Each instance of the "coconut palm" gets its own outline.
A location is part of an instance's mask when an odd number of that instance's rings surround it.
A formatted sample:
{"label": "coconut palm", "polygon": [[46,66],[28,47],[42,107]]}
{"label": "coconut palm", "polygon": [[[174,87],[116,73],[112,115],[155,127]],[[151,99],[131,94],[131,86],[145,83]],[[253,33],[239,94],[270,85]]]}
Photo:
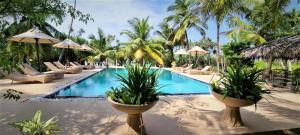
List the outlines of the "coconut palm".
{"label": "coconut palm", "polygon": [[[275,1],[265,0],[264,3],[257,4],[253,7],[251,9],[251,7],[247,10],[245,10],[246,15],[246,19],[254,26],[258,29],[258,33],[267,40],[267,41],[276,39],[282,36],[285,36],[283,31],[288,31],[291,29],[285,26],[288,24],[289,19],[285,18],[285,10],[290,2],[290,0],[285,0]],[[271,73],[271,67],[274,60],[272,57],[268,59],[268,65],[266,71],[268,73],[266,77],[270,77]]]}
{"label": "coconut palm", "polygon": [[148,17],[144,19],[142,19],[134,18],[128,21],[129,24],[131,28],[131,30],[123,30],[121,33],[121,35],[127,35],[130,40],[129,43],[122,43],[128,45],[131,49],[133,53],[134,58],[138,61],[144,61],[145,57],[147,59],[151,59],[155,61],[161,65],[164,65],[163,56],[157,48],[160,44],[157,43],[150,40],[150,33],[152,28],[148,23]]}
{"label": "coconut palm", "polygon": [[174,5],[169,6],[167,10],[174,13],[173,15],[168,16],[168,17],[164,19],[169,22],[172,21],[175,29],[175,34],[173,40],[173,44],[174,44],[184,38],[185,40],[185,44],[188,50],[189,48],[189,42],[187,31],[192,28],[198,31],[199,31],[202,36],[205,36],[205,29],[207,29],[206,20],[200,18],[197,10],[195,10],[195,5],[194,1],[190,0],[176,0]]}
{"label": "coconut palm", "polygon": [[219,73],[220,59],[220,42],[219,44],[220,38],[220,29],[221,25],[225,19],[229,17],[229,16],[238,12],[242,6],[243,5],[243,1],[239,0],[198,0],[198,5],[199,10],[206,18],[210,18],[215,20],[217,28],[217,45],[216,58],[218,71]]}
{"label": "coconut palm", "polygon": [[235,16],[229,19],[229,25],[232,29],[226,32],[226,35],[227,37],[235,42],[251,42],[255,44],[256,45],[260,45],[266,42],[266,41],[259,33],[257,28],[252,25],[245,22],[240,19],[239,17]]}
{"label": "coconut palm", "polygon": [[285,31],[289,31],[289,28],[282,28],[288,24],[288,20],[286,17],[286,10],[285,10],[290,2],[290,0],[286,0],[274,1],[265,0],[264,3],[256,4],[254,7],[247,10],[246,11],[247,16],[246,17],[250,23],[258,29],[258,33],[263,36],[266,40],[271,40],[282,37],[282,36],[286,36],[282,30],[281,28],[285,29],[283,30]]}
{"label": "coconut palm", "polygon": [[115,36],[111,35],[105,35],[102,29],[98,28],[97,37],[94,35],[90,35],[89,38],[91,39],[90,44],[90,45],[93,50],[94,55],[95,53],[94,59],[98,59],[99,60],[106,57],[108,53],[106,53],[106,51],[111,50],[112,50],[111,45],[115,38]]}
{"label": "coconut palm", "polygon": [[173,50],[176,45],[178,45],[178,43],[175,43],[174,45],[173,41],[175,32],[173,28],[165,21],[163,21],[159,26],[160,30],[158,30],[157,29],[156,34],[160,36],[159,37],[158,42],[160,42],[166,51],[165,59],[166,64],[169,65],[174,61],[174,54]]}

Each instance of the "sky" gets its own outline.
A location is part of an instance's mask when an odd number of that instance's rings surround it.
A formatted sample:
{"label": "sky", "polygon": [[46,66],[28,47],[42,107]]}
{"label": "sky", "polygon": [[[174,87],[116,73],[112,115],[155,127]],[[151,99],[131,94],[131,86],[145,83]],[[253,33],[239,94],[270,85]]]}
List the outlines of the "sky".
{"label": "sky", "polygon": [[[86,38],[92,34],[96,35],[98,27],[102,29],[106,35],[109,34],[115,35],[120,42],[124,42],[129,41],[125,35],[120,35],[121,30],[130,29],[127,21],[135,17],[140,18],[145,18],[149,16],[149,24],[155,28],[151,31],[153,36],[158,36],[153,33],[158,29],[159,23],[166,17],[173,13],[167,12],[167,7],[173,4],[175,0],[77,0],[77,4],[76,8],[84,13],[89,13],[95,21],[90,21],[86,24],[83,23],[77,20],[74,20],[73,27],[74,31],[72,34],[76,34],[80,28],[84,28],[85,32],[82,36]],[[209,20],[207,24],[208,24],[208,29],[205,36],[210,38],[214,41],[216,41],[216,24],[213,20]],[[66,17],[63,24],[55,27],[65,33],[68,32],[71,21],[71,17]],[[198,41],[202,38],[200,34],[195,30],[189,30],[188,35],[189,39],[193,41]],[[229,41],[224,35],[221,35],[220,41],[221,45]],[[289,5],[288,9],[291,9],[297,7],[296,0],[291,0],[292,4]],[[229,30],[225,21],[221,26],[221,32]],[[74,0],[63,0],[73,5]],[[297,8],[299,9],[300,4]]]}

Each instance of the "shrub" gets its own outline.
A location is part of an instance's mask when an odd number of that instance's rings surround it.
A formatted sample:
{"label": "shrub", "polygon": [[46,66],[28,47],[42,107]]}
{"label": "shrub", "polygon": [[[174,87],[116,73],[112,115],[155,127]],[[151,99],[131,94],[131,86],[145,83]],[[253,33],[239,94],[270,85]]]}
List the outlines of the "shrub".
{"label": "shrub", "polygon": [[57,120],[58,121],[56,117],[53,117],[45,122],[43,121],[41,121],[41,117],[42,113],[41,111],[37,111],[34,116],[32,120],[21,120],[16,122],[12,124],[12,126],[18,129],[22,134],[27,135],[52,135],[56,134],[60,131],[61,131],[56,124]]}

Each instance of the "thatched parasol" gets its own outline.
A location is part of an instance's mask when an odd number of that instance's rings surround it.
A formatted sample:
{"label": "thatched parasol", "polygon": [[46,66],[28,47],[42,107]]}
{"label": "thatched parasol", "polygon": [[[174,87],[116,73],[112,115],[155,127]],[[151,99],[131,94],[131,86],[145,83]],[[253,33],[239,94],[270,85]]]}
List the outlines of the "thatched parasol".
{"label": "thatched parasol", "polygon": [[300,59],[300,33],[298,33],[298,34],[281,38],[279,39],[268,42],[260,46],[248,49],[242,52],[241,56],[248,58],[263,58],[267,59],[271,58],[276,59]]}
{"label": "thatched parasol", "polygon": [[18,42],[33,43],[35,43],[36,47],[38,63],[39,67],[39,71],[41,71],[41,69],[38,48],[39,46],[37,45],[42,44],[54,44],[59,42],[59,40],[52,37],[44,33],[37,28],[33,28],[21,34],[17,35],[14,36],[7,40]]}
{"label": "thatched parasol", "polygon": [[85,44],[82,44],[80,49],[78,50],[83,51],[92,52],[94,50],[92,48]]}

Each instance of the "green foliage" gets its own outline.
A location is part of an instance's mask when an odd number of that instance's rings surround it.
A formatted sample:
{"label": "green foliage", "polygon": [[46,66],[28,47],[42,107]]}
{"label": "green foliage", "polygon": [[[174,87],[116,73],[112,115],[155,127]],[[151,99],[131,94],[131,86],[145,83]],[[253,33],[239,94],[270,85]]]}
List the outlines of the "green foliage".
{"label": "green foliage", "polygon": [[227,44],[222,46],[222,50],[224,55],[226,59],[228,64],[235,64],[239,63],[248,64],[252,65],[252,61],[251,60],[242,58],[240,55],[243,50],[250,48],[250,43],[238,42],[240,43],[234,42],[229,42],[231,43],[227,43]]}
{"label": "green foliage", "polygon": [[12,89],[9,89],[5,92],[7,93],[5,93],[1,96],[5,99],[9,99],[8,100],[12,99],[16,101],[18,101],[20,99],[20,95],[24,93],[22,92],[20,92],[16,90]]}
{"label": "green foliage", "polygon": [[[92,20],[91,16],[88,14],[83,14],[81,11],[74,9],[74,7],[66,2],[63,2],[59,0],[25,0],[21,1],[17,0],[6,0],[1,2],[0,3],[0,16],[1,18],[14,16],[12,17],[24,17],[37,20],[41,22],[45,22],[46,19],[51,19],[49,20],[54,21],[58,24],[62,24],[63,20],[66,15],[69,15],[74,18],[77,17],[86,24],[88,20]],[[52,16],[47,16],[50,15]]]}
{"label": "green foliage", "polygon": [[267,64],[262,60],[256,60],[254,63],[254,67],[258,69],[259,70],[265,70],[267,68]]}
{"label": "green foliage", "polygon": [[269,93],[269,91],[265,90],[262,89],[261,82],[259,78],[259,77],[262,73],[263,70],[257,70],[256,68],[244,67],[240,65],[234,65],[236,66],[231,66],[226,69],[224,73],[223,71],[220,76],[221,76],[220,80],[216,82],[212,83],[212,90],[220,94],[224,95],[224,98],[229,97],[237,98],[239,99],[243,99],[256,103],[262,98],[262,94],[265,93]]}
{"label": "green foliage", "polygon": [[159,99],[158,95],[159,93],[157,88],[158,84],[158,75],[157,71],[154,71],[150,69],[151,65],[143,65],[142,67],[138,65],[127,65],[126,68],[128,71],[128,77],[118,75],[119,80],[121,83],[121,87],[119,88],[113,88],[109,91],[106,92],[107,96],[111,98],[113,100],[120,103],[125,104],[129,104],[138,105],[145,104],[151,102],[157,101]]}
{"label": "green foliage", "polygon": [[7,52],[3,51],[0,50],[0,70],[2,70],[9,73],[12,72],[13,68],[14,70],[15,64],[13,58],[11,58],[11,57]]}
{"label": "green foliage", "polygon": [[[26,31],[31,28],[38,27],[42,32],[60,39],[65,39],[66,36],[49,23],[53,22],[58,25],[62,24],[63,20],[66,16],[71,16],[72,18],[76,18],[85,23],[88,21],[93,20],[89,14],[85,14],[78,10],[74,9],[74,7],[67,3],[60,0],[21,0],[23,1],[15,0],[5,0],[0,2],[0,18],[8,18],[6,19],[0,19],[0,53],[3,52],[7,53],[7,59],[16,62],[23,62],[27,61],[32,63],[34,68],[37,61],[37,57],[35,53],[36,49],[34,44],[9,42],[8,43],[7,39],[14,35],[19,34]],[[43,45],[39,47],[40,57],[40,61],[52,61],[57,60],[60,50],[53,47],[49,45]],[[5,66],[1,61],[0,65]],[[45,66],[41,68],[45,70]]]}
{"label": "green foliage", "polygon": [[191,0],[175,0],[175,2],[173,5],[169,6],[167,10],[172,12],[172,14],[166,18],[165,17],[165,21],[170,22],[171,22],[174,27],[174,31],[172,44],[175,44],[179,42],[184,43],[189,49],[189,41],[187,32],[189,29],[193,29],[197,31],[203,36],[205,36],[205,31],[207,28],[206,19],[200,17],[199,14],[197,7],[195,5],[195,1]]}
{"label": "green foliage", "polygon": [[238,17],[234,16],[230,18],[228,22],[230,27],[233,29],[227,32],[226,31],[226,35],[231,41],[232,42],[247,42],[252,43],[256,45],[260,45],[266,42],[266,41],[258,32],[259,30],[255,27],[252,25],[245,22]]}
{"label": "green foliage", "polygon": [[287,8],[290,2],[290,0],[282,0],[278,1],[268,0],[263,1],[265,2],[255,4],[254,6],[250,6],[245,10],[246,18],[248,21],[253,26],[257,29],[257,34],[261,35],[262,37],[268,41],[271,40],[281,37],[293,34],[295,34],[300,31],[299,30],[299,10],[298,13],[295,10],[291,12],[287,12],[286,8]]}
{"label": "green foliage", "polygon": [[294,87],[295,85],[295,90],[298,91],[300,90],[300,68],[298,69],[293,70],[292,75],[293,73],[292,84]]}
{"label": "green foliage", "polygon": [[164,48],[162,47],[160,43],[156,42],[155,40],[151,40],[149,39],[151,30],[153,28],[149,25],[148,21],[148,17],[144,19],[142,19],[134,18],[128,21],[129,24],[131,28],[131,30],[123,30],[120,35],[125,34],[130,39],[129,43],[123,43],[125,44],[130,48],[130,52],[133,57],[134,57],[136,61],[142,62],[146,59],[147,60],[153,60],[161,65],[164,65],[164,58],[162,53],[161,53]]}
{"label": "green foliage", "polygon": [[53,135],[58,133],[58,132],[62,130],[59,128],[58,127],[56,123],[57,123],[58,119],[55,117],[53,117],[46,121],[45,122],[41,120],[42,111],[37,111],[34,116],[31,120],[21,120],[16,122],[12,124],[12,126],[19,130],[22,134],[27,135]]}

